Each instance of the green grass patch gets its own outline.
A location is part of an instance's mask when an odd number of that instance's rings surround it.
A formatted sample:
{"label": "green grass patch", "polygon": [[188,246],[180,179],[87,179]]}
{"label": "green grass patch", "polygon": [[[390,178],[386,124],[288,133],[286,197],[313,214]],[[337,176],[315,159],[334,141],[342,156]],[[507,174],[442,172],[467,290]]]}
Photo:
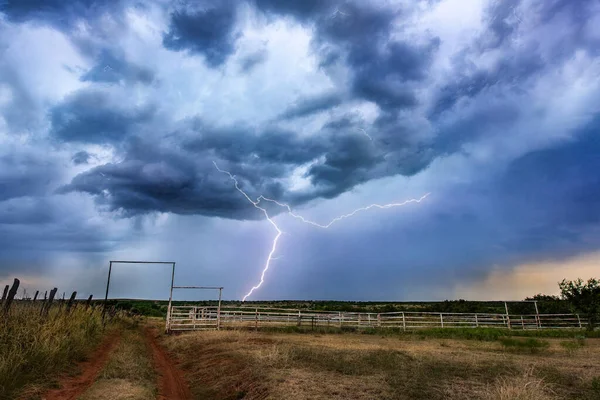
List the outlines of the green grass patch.
{"label": "green grass patch", "polygon": [[503,337],[498,340],[506,350],[517,352],[533,353],[538,353],[545,349],[549,348],[549,343],[545,341],[539,340],[535,338],[529,338],[525,339],[510,337]]}

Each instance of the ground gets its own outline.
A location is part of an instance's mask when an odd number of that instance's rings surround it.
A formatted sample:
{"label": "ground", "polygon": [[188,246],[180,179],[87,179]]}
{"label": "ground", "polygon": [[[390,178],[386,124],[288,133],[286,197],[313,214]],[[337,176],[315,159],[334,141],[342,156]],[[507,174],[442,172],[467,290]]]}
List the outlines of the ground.
{"label": "ground", "polygon": [[600,399],[600,339],[555,339],[511,338],[501,341],[489,341],[422,338],[418,335],[274,333],[241,331],[203,332],[168,337],[164,343],[181,361],[195,398],[232,399],[460,399]]}
{"label": "ground", "polygon": [[444,339],[428,337],[424,334],[342,333],[289,332],[236,330],[199,332],[171,335],[164,335],[156,324],[145,322],[124,328],[108,336],[89,360],[80,365],[79,374],[61,379],[57,387],[41,397],[47,399],[107,400],[112,399],[299,399],[524,399],[528,400],[557,399],[600,399],[600,339],[576,337],[566,338],[488,338],[484,340]]}

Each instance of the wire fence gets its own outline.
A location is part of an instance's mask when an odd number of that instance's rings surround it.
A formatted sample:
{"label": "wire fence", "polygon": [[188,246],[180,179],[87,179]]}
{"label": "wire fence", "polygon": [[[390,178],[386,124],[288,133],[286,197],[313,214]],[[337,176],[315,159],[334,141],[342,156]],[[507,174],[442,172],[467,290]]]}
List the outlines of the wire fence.
{"label": "wire fence", "polygon": [[530,330],[531,329],[577,329],[583,327],[582,318],[577,314],[531,314],[525,315],[477,313],[419,312],[396,312],[374,313],[317,311],[309,311],[296,309],[225,307],[219,307],[173,306],[167,318],[168,331],[178,331],[246,327],[276,327],[297,326],[314,327],[392,328],[406,330],[413,330],[425,328],[475,328],[482,327]]}

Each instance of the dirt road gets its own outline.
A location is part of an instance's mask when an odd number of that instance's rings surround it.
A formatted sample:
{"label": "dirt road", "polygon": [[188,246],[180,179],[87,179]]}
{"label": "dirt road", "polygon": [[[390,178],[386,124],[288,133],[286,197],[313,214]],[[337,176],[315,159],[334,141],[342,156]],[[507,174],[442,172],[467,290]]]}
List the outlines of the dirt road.
{"label": "dirt road", "polygon": [[192,394],[182,373],[177,367],[161,345],[157,341],[158,334],[156,329],[146,328],[145,333],[152,352],[154,362],[158,377],[158,388],[159,392],[158,399],[172,399],[185,400],[192,399]]}
{"label": "dirt road", "polygon": [[[75,400],[81,397],[87,399],[116,399],[129,398],[120,385],[127,382],[127,376],[112,376],[119,373],[119,367],[115,368],[114,365],[120,365],[124,362],[134,362],[138,366],[136,359],[130,358],[132,338],[140,338],[134,340],[141,340],[142,346],[138,351],[143,352],[147,351],[146,360],[152,360],[148,367],[155,370],[156,381],[154,383],[151,374],[149,384],[151,389],[156,387],[157,400],[189,400],[193,399],[191,392],[182,372],[178,369],[174,361],[160,344],[158,340],[159,334],[156,328],[147,327],[143,329],[136,328],[122,336],[120,331],[107,336],[86,362],[79,364],[81,373],[76,376],[67,376],[59,380],[59,388],[48,391],[42,398],[46,400]],[[111,371],[112,380],[98,377],[109,361],[113,365]],[[147,396],[139,395],[135,398],[148,398]],[[122,370],[123,374],[126,374],[126,370]]]}
{"label": "dirt road", "polygon": [[100,372],[107,362],[114,349],[117,345],[121,337],[120,332],[114,332],[106,337],[98,348],[94,352],[87,361],[80,363],[79,367],[82,372],[79,375],[71,377],[64,377],[60,382],[60,388],[49,391],[42,398],[46,400],[75,400],[89,388],[94,382]]}

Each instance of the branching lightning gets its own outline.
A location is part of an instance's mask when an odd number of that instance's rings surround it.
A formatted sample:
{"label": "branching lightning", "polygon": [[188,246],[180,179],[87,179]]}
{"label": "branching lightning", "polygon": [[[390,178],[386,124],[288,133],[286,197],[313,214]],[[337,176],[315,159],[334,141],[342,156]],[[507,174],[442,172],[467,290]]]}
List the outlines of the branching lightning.
{"label": "branching lightning", "polygon": [[244,296],[242,301],[245,301],[247,297],[251,295],[253,291],[257,289],[261,286],[264,281],[264,277],[270,266],[271,261],[273,260],[273,256],[276,250],[277,244],[279,239],[283,232],[279,228],[275,222],[270,218],[267,211],[263,208],[259,206],[260,200],[254,201],[240,188],[237,179],[229,172],[221,169],[217,166],[216,162],[212,161],[218,171],[225,173],[234,181],[235,187],[249,202],[253,204],[254,207],[263,212],[266,218],[269,222],[275,229],[278,232],[273,241],[272,247],[267,259],[266,263],[261,275],[260,282],[256,286],[252,287],[250,291]]}
{"label": "branching lightning", "polygon": [[349,218],[362,211],[366,211],[373,208],[384,209],[403,206],[412,203],[420,203],[431,194],[427,193],[420,198],[407,200],[400,203],[392,203],[383,205],[377,204],[372,204],[368,206],[359,208],[350,213],[339,216],[333,219],[328,224],[321,224],[309,220],[293,212],[289,205],[263,196],[259,196],[256,201],[252,200],[239,186],[237,179],[230,172],[220,169],[213,160],[213,163],[218,171],[225,173],[233,180],[235,187],[254,207],[263,212],[266,218],[272,226],[276,229],[277,233],[273,241],[272,247],[261,275],[260,281],[257,285],[252,287],[250,291],[243,297],[242,301],[244,301],[257,289],[263,284],[265,274],[268,270],[272,261],[281,257],[272,257],[276,251],[278,241],[283,233],[277,225],[269,216],[267,210],[259,206],[262,201],[271,202],[279,206],[287,209],[288,214],[294,218],[298,219],[304,223],[320,228],[327,229],[335,223],[346,218]]}

